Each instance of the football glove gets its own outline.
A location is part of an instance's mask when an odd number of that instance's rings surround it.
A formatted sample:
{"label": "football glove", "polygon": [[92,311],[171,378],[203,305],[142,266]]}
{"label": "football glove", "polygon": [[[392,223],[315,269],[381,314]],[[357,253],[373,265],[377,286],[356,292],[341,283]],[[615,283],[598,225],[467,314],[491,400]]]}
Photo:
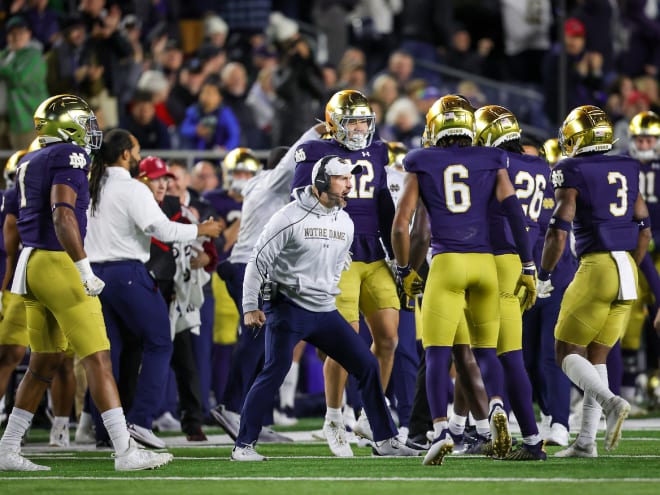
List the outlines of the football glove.
{"label": "football glove", "polygon": [[537,297],[542,299],[550,297],[551,293],[554,289],[551,283],[550,279],[546,280],[537,280]]}
{"label": "football glove", "polygon": [[105,285],[105,283],[93,273],[88,257],[75,262],[76,268],[78,269],[85,291],[88,296],[98,296],[102,291]]}
{"label": "football glove", "polygon": [[423,291],[423,284],[424,282],[417,272],[408,265],[404,267],[396,265],[395,268],[397,286],[398,286],[404,291],[405,295],[412,299]]}
{"label": "football glove", "polygon": [[536,300],[536,269],[533,263],[523,265],[522,271],[517,283],[515,291],[517,297],[523,288],[525,289],[524,294],[520,296],[520,301],[522,312],[532,307]]}

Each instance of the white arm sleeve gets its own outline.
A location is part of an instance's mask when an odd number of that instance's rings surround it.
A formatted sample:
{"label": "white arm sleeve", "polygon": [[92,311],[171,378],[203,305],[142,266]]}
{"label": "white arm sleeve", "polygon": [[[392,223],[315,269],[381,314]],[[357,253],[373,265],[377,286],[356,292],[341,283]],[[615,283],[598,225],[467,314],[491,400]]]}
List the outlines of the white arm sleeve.
{"label": "white arm sleeve", "polygon": [[155,237],[163,242],[190,241],[197,238],[198,229],[196,225],[174,222],[169,220],[156,201],[151,191],[146,185],[135,181],[135,202],[134,207],[129,210],[133,220],[139,229],[143,231],[147,235]]}
{"label": "white arm sleeve", "polygon": [[295,152],[299,145],[307,141],[319,139],[320,135],[315,129],[316,125],[306,131],[289,149],[272,172],[268,178],[270,189],[275,192],[285,194],[289,193],[295,170],[297,164],[294,158]]}

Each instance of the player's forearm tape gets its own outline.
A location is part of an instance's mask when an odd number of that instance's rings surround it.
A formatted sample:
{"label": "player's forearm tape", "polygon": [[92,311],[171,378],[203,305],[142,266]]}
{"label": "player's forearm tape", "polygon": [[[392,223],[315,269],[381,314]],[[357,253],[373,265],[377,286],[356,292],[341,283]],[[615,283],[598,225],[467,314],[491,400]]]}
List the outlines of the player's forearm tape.
{"label": "player's forearm tape", "polygon": [[501,202],[502,209],[508,219],[511,228],[518,253],[523,262],[533,261],[532,247],[527,230],[526,222],[521,205],[518,199],[515,195],[511,195]]}
{"label": "player's forearm tape", "polygon": [[649,216],[645,218],[638,220],[636,220],[638,224],[639,228],[640,231],[651,227],[651,221]]}
{"label": "player's forearm tape", "polygon": [[552,228],[565,231],[566,232],[570,232],[572,229],[572,223],[557,217],[553,215],[549,222],[548,228]]}
{"label": "player's forearm tape", "polygon": [[65,207],[75,211],[75,207],[72,205],[68,203],[64,202],[56,202],[58,203],[54,203],[51,207],[51,212],[53,212],[59,207]]}
{"label": "player's forearm tape", "polygon": [[75,262],[76,267],[81,275],[82,280],[86,280],[93,277],[94,275],[88,258],[85,258]]}

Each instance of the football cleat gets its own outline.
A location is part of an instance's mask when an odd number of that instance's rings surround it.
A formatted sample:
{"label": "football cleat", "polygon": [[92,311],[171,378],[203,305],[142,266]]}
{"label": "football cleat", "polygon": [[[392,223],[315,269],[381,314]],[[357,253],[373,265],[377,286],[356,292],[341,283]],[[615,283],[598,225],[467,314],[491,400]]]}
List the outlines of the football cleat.
{"label": "football cleat", "polygon": [[608,451],[616,449],[620,440],[622,427],[623,423],[630,413],[631,407],[629,403],[624,399],[618,396],[615,396],[607,402],[604,409],[606,420],[605,449]]}
{"label": "football cleat", "polygon": [[420,451],[412,449],[399,441],[397,437],[393,437],[380,442],[372,442],[372,456],[403,456],[407,457],[412,456],[419,456]]}
{"label": "football cleat", "polygon": [[288,443],[293,441],[291,438],[281,434],[271,429],[266,427],[262,427],[257,440],[261,443]]}
{"label": "football cleat", "polygon": [[250,444],[239,447],[238,445],[233,448],[231,454],[231,461],[252,462],[256,462],[265,461],[268,459],[266,457],[256,452],[253,444]]}
{"label": "football cleat", "polygon": [[353,457],[353,452],[347,439],[347,433],[344,424],[326,420],[323,426],[323,433],[331,451],[336,457]]}
{"label": "football cleat", "polygon": [[128,431],[131,437],[132,438],[144,446],[159,449],[165,448],[166,446],[165,442],[154,434],[152,430],[132,423],[127,424]]}
{"label": "football cleat", "polygon": [[145,450],[138,446],[134,439],[129,439],[129,446],[127,450],[120,454],[114,454],[116,471],[134,471],[154,469],[165,465],[173,460],[173,455],[169,453],[161,453]]}
{"label": "football cleat", "polygon": [[366,415],[363,410],[360,416],[354,426],[353,431],[357,436],[373,441],[373,433]]}
{"label": "football cleat", "polygon": [[503,460],[516,461],[543,461],[547,459],[547,456],[544,447],[544,442],[541,441],[534,445],[522,444],[518,448],[511,450]]}
{"label": "football cleat", "polygon": [[559,446],[566,447],[569,443],[569,433],[566,427],[559,423],[555,423],[551,426],[550,430],[544,437],[546,445]]}
{"label": "football cleat", "polygon": [[74,437],[75,443],[79,445],[86,444],[94,444],[96,441],[94,424],[90,413],[83,411],[80,416],[77,428],[76,429]]}
{"label": "football cleat", "polygon": [[216,421],[227,433],[235,442],[238,435],[240,424],[240,415],[225,408],[226,407],[221,404],[210,410],[210,414]]}
{"label": "football cleat", "polygon": [[578,443],[578,439],[577,439],[566,448],[559,451],[554,454],[554,457],[565,458],[594,458],[598,457],[597,448],[595,442],[592,443],[586,446],[583,446]]}
{"label": "football cleat", "polygon": [[160,432],[176,432],[181,431],[181,423],[168,411],[167,411],[152,422],[152,430]]}
{"label": "football cleat", "polygon": [[49,438],[49,446],[58,447],[69,447],[70,443],[69,428],[68,424],[63,424],[59,425],[54,423],[51,427]]}
{"label": "football cleat", "polygon": [[423,465],[441,465],[444,461],[445,456],[449,455],[453,451],[454,447],[451,435],[449,434],[448,430],[444,430],[437,438],[435,438],[424,458]]}
{"label": "football cleat", "polygon": [[511,436],[509,431],[507,414],[499,404],[495,404],[491,411],[489,420],[493,450],[493,457],[502,459],[510,452],[512,444]]}
{"label": "football cleat", "polygon": [[471,441],[467,442],[466,446],[462,454],[467,455],[484,455],[488,457],[493,457],[493,447],[491,439],[487,437],[477,434]]}
{"label": "football cleat", "polygon": [[25,471],[23,472],[32,471],[50,471],[51,467],[36,464],[24,457],[19,452],[12,452],[4,450],[0,450],[0,471]]}

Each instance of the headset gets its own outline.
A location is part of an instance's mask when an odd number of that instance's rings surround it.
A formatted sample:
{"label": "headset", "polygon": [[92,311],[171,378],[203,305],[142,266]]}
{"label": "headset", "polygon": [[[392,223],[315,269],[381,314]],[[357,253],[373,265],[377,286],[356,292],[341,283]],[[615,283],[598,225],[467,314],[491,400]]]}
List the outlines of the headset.
{"label": "headset", "polygon": [[314,181],[314,185],[319,193],[319,197],[323,192],[328,192],[330,185],[331,180],[329,175],[327,174],[326,169],[327,164],[334,158],[341,158],[336,155],[330,155],[323,158],[320,164],[320,166]]}

